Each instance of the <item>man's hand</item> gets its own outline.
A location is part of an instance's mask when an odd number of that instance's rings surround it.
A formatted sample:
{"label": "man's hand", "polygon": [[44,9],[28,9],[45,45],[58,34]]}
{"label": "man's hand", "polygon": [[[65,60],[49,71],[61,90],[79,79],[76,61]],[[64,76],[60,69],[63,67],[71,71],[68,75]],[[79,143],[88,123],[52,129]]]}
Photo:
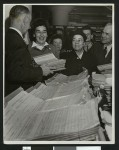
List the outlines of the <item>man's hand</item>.
{"label": "man's hand", "polygon": [[42,70],[43,72],[43,76],[46,76],[53,73],[53,69],[52,71],[48,66],[44,65],[41,65]]}

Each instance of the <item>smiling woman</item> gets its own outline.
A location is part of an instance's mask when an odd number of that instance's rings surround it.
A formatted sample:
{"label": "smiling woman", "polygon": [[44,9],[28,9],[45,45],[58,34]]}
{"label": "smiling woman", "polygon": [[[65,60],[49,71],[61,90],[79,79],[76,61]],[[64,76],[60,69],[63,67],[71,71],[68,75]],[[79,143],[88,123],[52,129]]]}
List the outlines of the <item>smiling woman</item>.
{"label": "smiling woman", "polygon": [[91,53],[90,55],[88,54],[84,51],[84,47],[86,39],[86,35],[81,31],[83,30],[77,30],[73,32],[71,38],[72,49],[69,53],[66,61],[66,69],[64,73],[64,74],[69,75],[74,75],[78,74],[83,71],[83,67],[84,68],[88,69],[90,75],[90,73],[91,73],[93,69],[93,64],[95,64],[91,61],[93,61]]}
{"label": "smiling woman", "polygon": [[36,43],[37,43],[42,46],[44,46],[47,38],[47,30],[45,26],[39,26],[37,27],[36,27],[34,36],[36,39]]}
{"label": "smiling woman", "polygon": [[52,45],[47,43],[47,40],[46,42],[48,35],[48,27],[47,22],[43,19],[37,19],[33,21],[31,25],[31,28],[33,39],[32,43],[29,44],[29,51],[32,57],[34,57],[42,55],[49,53],[52,53],[56,56],[54,57],[58,57],[57,52],[56,54],[55,47]]}
{"label": "smiling woman", "polygon": [[[72,46],[76,53],[79,54],[81,54],[83,52],[84,40],[82,36],[80,35],[74,35],[73,38],[72,42]],[[79,53],[77,53],[77,52],[78,52]]]}

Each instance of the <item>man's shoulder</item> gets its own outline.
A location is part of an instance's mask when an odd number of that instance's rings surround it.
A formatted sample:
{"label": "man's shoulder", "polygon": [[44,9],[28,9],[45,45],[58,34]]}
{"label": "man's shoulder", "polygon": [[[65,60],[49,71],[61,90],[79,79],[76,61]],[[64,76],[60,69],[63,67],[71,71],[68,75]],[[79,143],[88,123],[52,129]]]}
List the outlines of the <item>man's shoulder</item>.
{"label": "man's shoulder", "polygon": [[23,39],[21,38],[23,37],[19,37],[21,36],[17,34],[16,31],[9,30],[7,33],[6,35],[5,33],[5,48],[6,46],[5,50],[9,53],[12,51],[13,52],[17,51],[15,52],[22,51],[23,49],[23,52],[25,48],[26,50],[26,46]]}
{"label": "man's shoulder", "polygon": [[[17,39],[19,43],[19,41],[21,39],[23,38],[21,37],[20,36],[15,30],[9,29],[8,30],[5,35],[6,39],[10,39],[10,41],[16,41]],[[19,39],[19,40],[18,40],[18,39]]]}
{"label": "man's shoulder", "polygon": [[100,42],[95,42],[94,44],[93,42],[93,47],[102,48],[103,46],[104,45]]}
{"label": "man's shoulder", "polygon": [[103,47],[103,44],[100,42],[96,42],[92,44],[94,45],[92,46],[91,50],[93,53],[97,53],[101,51],[102,51]]}
{"label": "man's shoulder", "polygon": [[6,33],[7,34],[16,34],[18,33],[14,30],[9,28]]}

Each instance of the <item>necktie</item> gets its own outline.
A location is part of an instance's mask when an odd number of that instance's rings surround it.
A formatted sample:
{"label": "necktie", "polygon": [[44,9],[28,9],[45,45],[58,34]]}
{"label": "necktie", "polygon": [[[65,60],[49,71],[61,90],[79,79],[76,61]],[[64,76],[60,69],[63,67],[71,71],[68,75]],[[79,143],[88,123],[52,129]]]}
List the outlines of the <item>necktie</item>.
{"label": "necktie", "polygon": [[104,50],[104,56],[106,56],[107,52],[107,47],[105,47]]}

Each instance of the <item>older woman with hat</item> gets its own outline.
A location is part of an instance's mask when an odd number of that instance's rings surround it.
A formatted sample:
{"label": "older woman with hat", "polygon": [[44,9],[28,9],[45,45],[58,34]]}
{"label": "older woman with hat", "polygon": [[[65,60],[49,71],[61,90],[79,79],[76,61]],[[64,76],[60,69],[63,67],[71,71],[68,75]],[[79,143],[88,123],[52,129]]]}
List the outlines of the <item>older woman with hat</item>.
{"label": "older woman with hat", "polygon": [[84,47],[86,39],[86,37],[84,33],[80,30],[77,30],[73,32],[71,36],[71,50],[66,61],[66,71],[65,69],[64,74],[69,75],[76,75],[83,71],[83,67],[84,68],[88,69],[89,73],[90,74],[92,70],[93,66],[93,63],[91,59],[92,59],[91,56],[87,55],[87,53],[88,52],[84,51]]}

